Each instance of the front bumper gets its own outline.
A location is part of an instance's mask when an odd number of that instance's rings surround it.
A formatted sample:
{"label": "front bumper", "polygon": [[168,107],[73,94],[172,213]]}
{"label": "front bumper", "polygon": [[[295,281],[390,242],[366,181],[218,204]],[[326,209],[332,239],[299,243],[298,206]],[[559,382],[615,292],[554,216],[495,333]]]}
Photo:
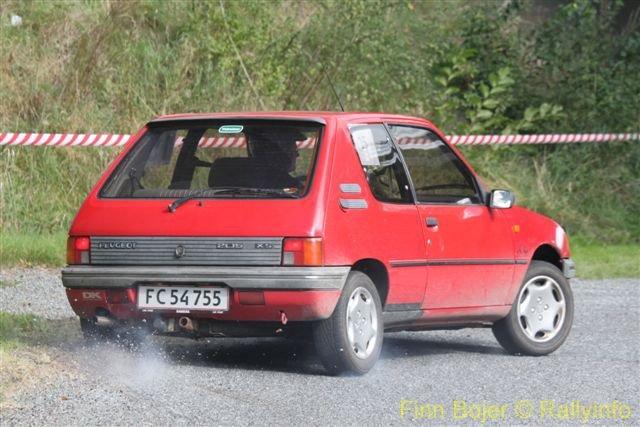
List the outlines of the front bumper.
{"label": "front bumper", "polygon": [[570,258],[565,258],[567,259],[562,259],[562,265],[563,275],[568,279],[574,278],[576,275],[576,265],[574,261]]}
{"label": "front bumper", "polygon": [[[228,311],[220,312],[197,311],[189,315],[195,318],[205,318],[224,321],[243,321],[280,322],[284,313],[289,321],[306,321],[326,319],[333,313],[350,269],[349,267],[209,267],[105,266],[70,266],[62,270],[62,281],[67,290],[68,299],[75,313],[81,317],[92,317],[102,313],[117,319],[153,319],[159,317],[174,317],[179,314],[174,310],[139,310],[134,299],[115,303],[110,297],[111,293],[135,289],[141,283],[161,283],[169,286],[199,283],[230,287],[230,303]],[[242,291],[259,292],[263,295],[264,304],[244,303],[240,296]]]}

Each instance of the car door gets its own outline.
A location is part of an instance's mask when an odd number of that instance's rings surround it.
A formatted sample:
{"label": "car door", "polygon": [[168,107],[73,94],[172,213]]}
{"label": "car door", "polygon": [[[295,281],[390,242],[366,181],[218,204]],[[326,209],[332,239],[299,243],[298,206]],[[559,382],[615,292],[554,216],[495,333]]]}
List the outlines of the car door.
{"label": "car door", "polygon": [[[354,222],[344,231],[343,236],[348,239],[353,231],[362,228],[368,231],[357,238],[357,244],[366,248],[366,252],[376,259],[383,260],[388,269],[389,289],[385,311],[402,311],[419,310],[425,293],[427,268],[425,264],[426,248],[420,218],[415,205],[408,177],[399,152],[393,143],[383,123],[356,123],[349,125],[349,131],[360,161],[369,189],[374,200],[363,211],[361,220],[357,214],[352,216]],[[349,195],[343,194],[343,202]]]}
{"label": "car door", "polygon": [[513,277],[515,262],[511,229],[499,210],[490,209],[483,201],[481,190],[472,173],[449,146],[433,131],[425,128],[402,125],[388,125],[389,130],[401,152],[410,174],[415,194],[418,209],[424,229],[427,248],[427,286],[422,308],[427,309],[470,307],[503,305]]}

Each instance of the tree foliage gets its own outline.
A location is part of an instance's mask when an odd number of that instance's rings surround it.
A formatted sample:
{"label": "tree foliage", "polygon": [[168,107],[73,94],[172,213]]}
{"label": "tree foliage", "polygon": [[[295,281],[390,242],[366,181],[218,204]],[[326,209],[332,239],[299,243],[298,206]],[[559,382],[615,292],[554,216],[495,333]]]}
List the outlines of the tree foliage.
{"label": "tree foliage", "polygon": [[[620,0],[608,1],[576,0],[556,7],[548,17],[539,17],[540,2],[517,0],[496,2],[380,0],[168,1],[153,0],[122,2],[1,2],[0,12],[0,131],[132,132],[152,116],[174,112],[272,110],[338,110],[338,104],[326,80],[332,79],[347,109],[403,113],[427,117],[448,133],[638,132],[640,120],[640,39],[637,16],[621,16],[621,11],[630,9]],[[485,147],[464,150],[477,169],[491,184],[515,188],[521,202],[556,218],[572,232],[602,239],[640,241],[640,143],[531,147]],[[113,152],[3,149],[0,153],[3,206],[2,228],[53,231],[66,227],[74,211]],[[34,215],[30,208],[51,204],[56,215]],[[10,14],[22,16],[22,26],[10,26]]]}

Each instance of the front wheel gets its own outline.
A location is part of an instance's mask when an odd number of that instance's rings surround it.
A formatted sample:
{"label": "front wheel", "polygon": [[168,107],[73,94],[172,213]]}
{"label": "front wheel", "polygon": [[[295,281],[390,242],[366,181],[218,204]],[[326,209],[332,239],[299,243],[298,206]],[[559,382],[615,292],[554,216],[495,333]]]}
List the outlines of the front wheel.
{"label": "front wheel", "polygon": [[526,274],[521,287],[508,316],[494,324],[492,328],[494,335],[500,344],[510,353],[537,356],[549,354],[559,348],[567,338],[572,325],[574,309],[573,295],[568,281],[557,267],[552,264],[541,261],[533,261]]}
{"label": "front wheel", "polygon": [[383,336],[383,325],[381,303],[377,290],[370,278],[362,272],[352,271],[348,276],[344,289],[332,316],[314,325],[314,338],[319,355],[327,371],[332,374],[353,373],[362,375],[369,371],[378,360],[382,346]]}

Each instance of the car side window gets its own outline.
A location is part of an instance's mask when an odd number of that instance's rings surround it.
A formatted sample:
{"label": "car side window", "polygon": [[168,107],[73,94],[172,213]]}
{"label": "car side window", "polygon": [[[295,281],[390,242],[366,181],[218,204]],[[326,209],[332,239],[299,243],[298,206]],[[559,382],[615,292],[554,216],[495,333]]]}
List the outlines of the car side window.
{"label": "car side window", "polygon": [[411,203],[412,199],[409,184],[401,158],[383,124],[358,124],[349,126],[350,133],[368,182],[372,192],[377,199],[384,202],[401,203]]}
{"label": "car side window", "polygon": [[395,125],[389,125],[389,131],[400,149],[412,179],[415,189],[417,201],[424,203],[474,204],[481,202],[476,185],[471,173],[450,148],[435,133],[423,128]]}

